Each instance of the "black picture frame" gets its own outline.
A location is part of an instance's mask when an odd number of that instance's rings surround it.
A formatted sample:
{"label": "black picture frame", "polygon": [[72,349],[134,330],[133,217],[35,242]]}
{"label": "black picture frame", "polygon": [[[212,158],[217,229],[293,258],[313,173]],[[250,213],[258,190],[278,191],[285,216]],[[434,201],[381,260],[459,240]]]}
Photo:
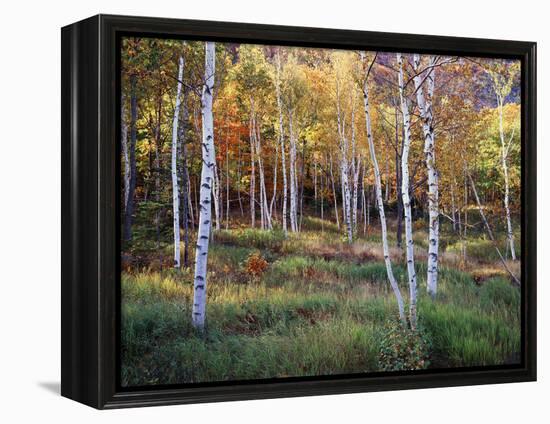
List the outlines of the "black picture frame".
{"label": "black picture frame", "polygon": [[[98,15],[62,28],[62,128],[62,285],[62,357],[61,394],[98,409],[345,393],[531,381],[536,381],[536,43],[526,42],[387,33],[188,20],[104,15]],[[522,359],[520,366],[510,366],[345,376],[259,381],[213,383],[198,385],[121,389],[119,382],[119,338],[120,220],[118,211],[119,197],[119,100],[120,38],[124,35],[131,35],[315,47],[465,55],[519,59],[521,63],[521,148],[521,199],[522,205],[521,228]]]}

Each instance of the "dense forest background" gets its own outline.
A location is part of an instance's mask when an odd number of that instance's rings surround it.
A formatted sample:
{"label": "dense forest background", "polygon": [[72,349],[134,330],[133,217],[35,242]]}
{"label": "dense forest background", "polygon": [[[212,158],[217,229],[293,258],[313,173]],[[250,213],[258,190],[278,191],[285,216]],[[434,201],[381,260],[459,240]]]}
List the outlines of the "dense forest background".
{"label": "dense forest background", "polygon": [[206,381],[498,364],[518,361],[520,333],[519,320],[520,250],[520,121],[519,62],[507,60],[331,50],[130,38],[123,41],[121,99],[121,206],[123,226],[123,382],[128,385]]}

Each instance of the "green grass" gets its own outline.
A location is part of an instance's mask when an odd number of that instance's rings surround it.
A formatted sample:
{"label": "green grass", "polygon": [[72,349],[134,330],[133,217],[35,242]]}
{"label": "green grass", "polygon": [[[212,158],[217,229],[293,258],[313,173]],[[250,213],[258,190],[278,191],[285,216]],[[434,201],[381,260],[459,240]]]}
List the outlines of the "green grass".
{"label": "green grass", "polygon": [[[469,272],[444,267],[440,269],[437,300],[433,301],[425,294],[425,264],[421,260],[416,263],[419,285],[418,315],[423,337],[393,331],[388,340],[388,324],[397,321],[397,305],[388,284],[384,262],[370,256],[366,247],[371,241],[362,238],[351,247],[342,245],[326,225],[324,233],[319,233],[318,222],[308,220],[302,225],[309,230],[297,235],[247,229],[216,232],[209,254],[207,325],[205,333],[197,333],[190,322],[193,291],[191,270],[136,271],[122,275],[122,383],[126,386],[323,375],[426,367],[452,367],[502,364],[517,356],[520,344],[520,293],[506,278],[492,277],[478,284]],[[268,262],[267,270],[258,278],[252,278],[246,273],[245,260],[253,252],[259,252]],[[406,301],[408,295],[404,263],[394,263],[394,271]],[[414,346],[415,358],[401,358],[400,347],[418,340],[425,344]]]}

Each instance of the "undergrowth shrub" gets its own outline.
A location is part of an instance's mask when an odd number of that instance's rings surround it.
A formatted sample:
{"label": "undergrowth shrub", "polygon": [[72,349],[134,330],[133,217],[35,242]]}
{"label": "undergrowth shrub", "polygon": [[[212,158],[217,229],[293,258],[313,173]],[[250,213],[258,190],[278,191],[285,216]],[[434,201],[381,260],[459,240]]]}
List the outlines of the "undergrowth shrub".
{"label": "undergrowth shrub", "polygon": [[260,278],[268,268],[268,262],[262,256],[260,252],[251,252],[243,264],[244,271],[254,279],[256,280]]}
{"label": "undergrowth shrub", "polygon": [[393,321],[386,326],[380,344],[379,364],[382,371],[399,371],[425,369],[429,366],[431,343],[427,334],[422,327],[418,327],[416,331],[406,328],[398,321]]}

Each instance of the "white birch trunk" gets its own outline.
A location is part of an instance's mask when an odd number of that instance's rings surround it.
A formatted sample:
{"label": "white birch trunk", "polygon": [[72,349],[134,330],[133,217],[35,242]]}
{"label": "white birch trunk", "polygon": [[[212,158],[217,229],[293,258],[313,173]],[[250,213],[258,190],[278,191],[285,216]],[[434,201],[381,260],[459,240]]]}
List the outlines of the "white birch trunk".
{"label": "white birch trunk", "polygon": [[[350,204],[351,196],[349,184],[348,179],[348,166],[347,161],[344,156],[341,160],[341,169],[342,185],[344,196],[344,217],[346,225],[346,231],[349,244],[353,242],[353,228],[352,228]],[[341,153],[344,155],[346,153]]]}
{"label": "white birch trunk", "polygon": [[273,191],[270,203],[269,209],[269,213],[270,217],[273,217],[274,206],[276,201],[277,193],[278,166],[279,154],[279,143],[275,143],[275,159],[273,169]]}
{"label": "white birch trunk", "polygon": [[320,194],[319,192],[320,200],[320,207],[321,227],[321,231],[324,232],[324,181],[325,175],[322,168],[321,167],[320,184]]}
{"label": "white birch trunk", "polygon": [[229,228],[229,218],[230,200],[229,196],[230,192],[230,184],[229,155],[229,141],[230,140],[226,139],[226,218],[225,229],[228,230]]}
{"label": "white birch trunk", "polygon": [[353,187],[352,191],[353,195],[352,202],[352,228],[353,234],[358,233],[357,229],[358,223],[357,219],[358,203],[358,187],[360,171],[360,166],[359,161],[356,155],[357,150],[356,146],[355,127],[355,90],[352,99],[351,124],[352,157],[351,164],[351,176],[353,179]]}
{"label": "white birch trunk", "polygon": [[253,126],[253,103],[251,98],[251,107],[249,123],[250,154],[251,171],[250,180],[250,207],[251,223],[251,227],[254,228],[255,226],[255,168],[255,140],[254,142],[255,132]]}
{"label": "white birch trunk", "polygon": [[361,183],[361,199],[363,218],[363,234],[366,235],[367,231],[367,209],[368,209],[365,191],[365,187],[366,169],[366,161],[364,161],[363,166],[363,171]]}
{"label": "white birch trunk", "polygon": [[498,96],[499,124],[499,130],[501,145],[501,159],[504,179],[505,187],[504,203],[506,216],[508,246],[511,253],[512,260],[516,260],[515,246],[511,218],[509,203],[509,195],[510,187],[508,170],[507,159],[507,154],[508,148],[505,141],[503,125],[503,107],[504,99],[502,96]]}
{"label": "white birch trunk", "polygon": [[293,126],[293,114],[292,110],[289,110],[289,131],[290,147],[289,151],[290,161],[289,168],[290,166],[290,217],[291,231],[296,233],[298,229],[297,224],[297,195],[296,172],[296,143]]}
{"label": "white birch trunk", "polygon": [[[427,76],[423,79],[420,70],[420,55],[414,54],[414,69],[416,73],[414,80],[417,102],[421,118],[424,137],[424,151],[428,177],[428,200],[429,222],[427,278],[427,290],[429,295],[434,298],[437,292],[438,266],[439,228],[439,205],[438,174],[435,162],[435,141],[433,123],[433,112],[434,72],[435,59],[433,55],[430,60],[430,68],[427,72]],[[428,86],[424,89],[424,83]]]}
{"label": "white birch trunk", "polygon": [[332,189],[334,201],[334,205],[336,222],[338,230],[340,230],[339,212],[338,211],[337,198],[335,189],[335,185],[333,169],[333,162],[332,155],[330,155],[330,172]]}
{"label": "white birch trunk", "polygon": [[121,97],[121,141],[123,154],[124,166],[124,210],[128,202],[129,193],[130,189],[130,164],[128,150],[128,127],[126,113],[126,99],[123,94]]}
{"label": "white birch trunk", "polygon": [[205,71],[201,102],[202,120],[202,163],[200,197],[200,210],[195,259],[194,286],[194,292],[192,312],[192,322],[195,328],[204,329],[206,310],[207,276],[207,263],[210,231],[211,225],[211,201],[213,178],[213,170],[215,163],[214,131],[213,124],[213,93],[215,66],[215,42],[205,42]]}
{"label": "white birch trunk", "polygon": [[353,242],[353,231],[351,217],[351,195],[348,177],[349,167],[347,155],[348,143],[345,132],[345,122],[342,118],[340,103],[340,86],[338,76],[336,82],[336,92],[337,120],[340,148],[340,165],[342,189],[343,211],[343,217],[346,227],[346,232],[349,244]]}
{"label": "white birch trunk", "polygon": [[[370,155],[375,178],[375,190],[381,227],[383,252],[388,279],[397,301],[400,320],[404,323],[406,322],[405,316],[403,299],[398,285],[393,272],[387,237],[387,227],[382,196],[382,186],[379,166],[377,161],[371,128],[368,82],[368,72],[364,79],[363,86],[363,94],[365,114],[366,129]],[[361,56],[364,63],[365,61],[365,55],[362,51]]]}
{"label": "white birch trunk", "polygon": [[404,212],[406,243],[406,252],[407,268],[409,283],[409,318],[411,329],[416,329],[416,302],[417,292],[416,275],[414,263],[414,246],[412,234],[412,221],[409,191],[409,176],[408,159],[411,140],[410,137],[410,118],[408,102],[404,92],[403,57],[401,53],[397,53],[398,69],[399,92],[403,122],[403,131],[404,135],[402,156],[401,160],[402,178],[402,195]]}
{"label": "white birch trunk", "polygon": [[283,230],[286,235],[287,231],[287,197],[288,189],[287,184],[286,161],[286,156],[284,140],[284,133],[283,112],[281,96],[280,77],[281,66],[280,61],[280,54],[277,50],[276,61],[276,66],[277,70],[276,77],[276,89],[277,105],[279,117],[279,139],[281,155],[281,160],[283,183],[283,194],[282,217],[281,216]]}
{"label": "white birch trunk", "polygon": [[272,229],[272,224],[267,199],[267,193],[265,183],[265,178],[262,157],[260,128],[255,119],[254,120],[254,124],[256,128],[255,142],[256,152],[258,160],[258,168],[260,179],[260,201],[261,209],[262,225],[262,229]]}
{"label": "white birch trunk", "polygon": [[178,128],[181,100],[182,84],[184,63],[183,56],[180,56],[178,66],[178,79],[176,97],[172,129],[172,136],[171,169],[173,201],[173,224],[174,246],[174,268],[180,268],[180,260],[181,256],[180,247],[180,224],[179,211],[180,207],[178,177],[177,156],[178,148]]}

